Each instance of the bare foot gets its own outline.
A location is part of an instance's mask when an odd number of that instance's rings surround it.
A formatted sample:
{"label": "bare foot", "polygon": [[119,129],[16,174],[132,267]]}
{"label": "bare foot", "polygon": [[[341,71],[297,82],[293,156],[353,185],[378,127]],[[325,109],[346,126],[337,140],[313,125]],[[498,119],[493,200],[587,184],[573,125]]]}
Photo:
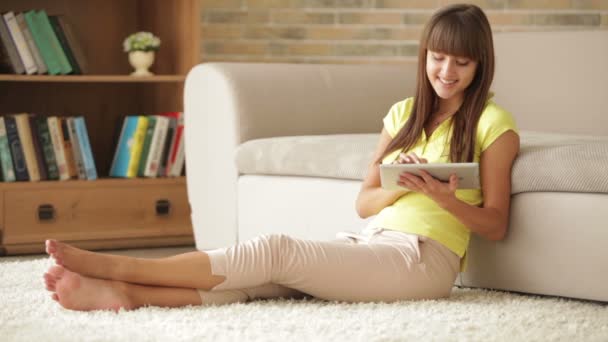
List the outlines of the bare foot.
{"label": "bare foot", "polygon": [[125,288],[124,283],[114,281],[104,280],[86,277],[68,270],[61,266],[52,266],[44,275],[45,282],[47,290],[53,292],[52,296],[53,300],[58,301],[61,306],[67,309],[81,311],[104,310],[109,310],[118,311],[121,307],[128,310],[134,308],[125,292]]}
{"label": "bare foot", "polygon": [[69,270],[77,273],[81,275],[102,279],[118,279],[114,276],[119,270],[120,263],[118,261],[120,257],[116,256],[99,253],[83,250],[53,239],[45,241],[46,251],[55,261],[57,265],[62,266]]}

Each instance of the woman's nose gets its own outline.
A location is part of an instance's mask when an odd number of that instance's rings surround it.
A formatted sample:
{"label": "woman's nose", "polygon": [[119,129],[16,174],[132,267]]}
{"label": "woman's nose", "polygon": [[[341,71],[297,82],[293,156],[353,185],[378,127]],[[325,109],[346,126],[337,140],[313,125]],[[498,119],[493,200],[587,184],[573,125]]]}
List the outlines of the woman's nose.
{"label": "woman's nose", "polygon": [[441,71],[442,76],[446,77],[454,74],[454,65],[453,61],[447,60],[442,64]]}

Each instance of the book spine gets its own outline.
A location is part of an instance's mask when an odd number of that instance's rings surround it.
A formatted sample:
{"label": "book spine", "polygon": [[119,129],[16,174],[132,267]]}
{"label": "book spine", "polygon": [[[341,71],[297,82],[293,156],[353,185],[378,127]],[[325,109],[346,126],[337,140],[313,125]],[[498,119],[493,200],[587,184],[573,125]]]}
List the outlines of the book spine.
{"label": "book spine", "polygon": [[137,176],[137,172],[138,166],[142,151],[146,132],[148,124],[148,119],[144,116],[139,116],[137,120],[137,126],[133,137],[128,166],[127,171],[127,177],[132,178]]}
{"label": "book spine", "polygon": [[67,17],[62,15],[58,15],[57,18],[60,25],[63,31],[77,63],[82,74],[88,73],[88,62],[86,56],[78,38]]}
{"label": "book spine", "polygon": [[170,175],[173,176],[177,177],[181,175],[185,162],[185,153],[184,142],[183,135],[179,142],[178,148],[175,161],[172,165],[172,167]]}
{"label": "book spine", "polygon": [[40,175],[38,166],[36,158],[31,134],[31,130],[29,126],[29,119],[27,113],[23,113],[21,114],[17,114],[14,116],[17,127],[18,133],[26,163],[28,171],[29,179],[31,181],[40,181]]}
{"label": "book spine", "polygon": [[67,58],[67,59],[73,70],[73,74],[80,74],[82,73],[72,51],[70,46],[58,20],[57,16],[49,16],[49,21],[54,32]]}
{"label": "book spine", "polygon": [[59,180],[59,172],[55,158],[55,154],[47,121],[46,117],[36,117],[36,124],[41,145],[46,163],[48,175],[48,179],[53,180]]}
{"label": "book spine", "polygon": [[14,74],[16,73],[11,62],[6,46],[3,43],[1,37],[0,40],[0,73],[5,74]]}
{"label": "book spine", "polygon": [[169,159],[167,163],[167,175],[172,175],[177,171],[173,171],[175,162],[176,164],[177,155],[180,145],[182,142],[182,138],[184,127],[184,121],[183,114],[184,113],[180,112],[177,119],[175,135],[170,152]]}
{"label": "book spine", "polygon": [[10,116],[5,116],[5,123],[7,134],[8,141],[12,157],[16,180],[19,181],[28,181],[29,179],[27,167],[23,153],[15,119],[14,117]]}
{"label": "book spine", "polygon": [[167,117],[157,116],[156,126],[155,131],[151,145],[151,149],[150,153],[144,173],[146,177],[155,177],[158,175],[158,171],[163,148],[166,140],[169,120]]}
{"label": "book spine", "polygon": [[88,180],[93,180],[97,179],[97,172],[93,155],[84,118],[85,117],[80,116],[73,119],[76,129],[77,135],[81,146],[84,163],[86,174]]}
{"label": "book spine", "polygon": [[40,10],[37,14],[39,22],[42,27],[44,31],[46,36],[50,43],[54,53],[58,58],[59,63],[61,67],[63,74],[69,74],[73,72],[73,69],[69,62],[65,53],[50,23],[48,16],[44,10]]}
{"label": "book spine", "polygon": [[163,177],[167,175],[167,164],[169,157],[171,146],[174,143],[176,126],[176,122],[175,118],[169,118],[169,125],[167,131],[167,136],[163,148],[162,152],[159,166],[158,171],[158,176]]}
{"label": "book spine", "polygon": [[66,118],[68,127],[69,137],[72,144],[73,154],[75,162],[78,179],[86,179],[86,172],[83,157],[81,145],[79,141],[74,122],[74,118]]}
{"label": "book spine", "polygon": [[16,47],[11,36],[5,21],[2,16],[0,23],[0,42],[3,44],[8,55],[12,70],[17,74],[21,74],[25,73],[25,68],[20,58]]}
{"label": "book spine", "polygon": [[58,119],[59,123],[61,127],[63,144],[66,157],[66,163],[68,171],[70,178],[77,178],[77,172],[75,163],[75,159],[72,144],[69,137],[69,128],[67,124],[67,118],[63,117]]}
{"label": "book spine", "polygon": [[66,160],[59,126],[57,116],[52,116],[47,118],[47,122],[49,129],[57,163],[59,174],[59,180],[69,180],[69,174],[67,170]]}
{"label": "book spine", "polygon": [[8,141],[6,128],[5,124],[4,117],[0,117],[0,163],[2,170],[3,181],[8,182],[13,182],[16,180],[13,165],[11,154]]}
{"label": "book spine", "polygon": [[156,122],[156,118],[153,116],[148,116],[148,127],[146,131],[146,135],[140,160],[138,168],[138,173],[136,174],[140,177],[144,177],[145,169],[150,152],[151,144],[154,134]]}
{"label": "book spine", "polygon": [[118,142],[117,143],[112,165],[110,172],[110,177],[127,177],[131,147],[131,141],[137,126],[137,116],[126,116],[123,121],[123,124]]}
{"label": "book spine", "polygon": [[17,22],[16,18],[13,12],[9,11],[3,15],[5,21],[10,34],[12,38],[16,48],[19,56],[24,66],[26,74],[33,74],[37,72],[37,67],[34,60],[26,41]]}
{"label": "book spine", "polygon": [[29,29],[36,44],[47,67],[49,74],[54,75],[61,73],[62,70],[58,60],[55,56],[50,41],[46,37],[45,33],[41,26],[39,25],[37,16],[36,11],[32,10],[25,13],[24,16]]}
{"label": "book spine", "polygon": [[48,180],[48,175],[46,163],[44,156],[44,154],[39,136],[36,123],[37,115],[29,115],[28,117],[30,132],[35,153],[36,160],[40,176],[40,180]]}
{"label": "book spine", "polygon": [[31,53],[37,68],[37,73],[42,74],[47,73],[48,70],[46,66],[38,48],[35,43],[30,30],[27,24],[23,13],[17,13],[16,18],[17,22]]}

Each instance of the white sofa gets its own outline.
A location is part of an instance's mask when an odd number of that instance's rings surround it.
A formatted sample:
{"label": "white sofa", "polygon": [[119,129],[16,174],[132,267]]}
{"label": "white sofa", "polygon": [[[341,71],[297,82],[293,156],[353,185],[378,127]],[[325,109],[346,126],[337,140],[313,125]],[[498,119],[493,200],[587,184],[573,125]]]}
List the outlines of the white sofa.
{"label": "white sofa", "polygon": [[[368,222],[357,217],[353,204],[382,126],[381,120],[392,104],[413,94],[416,64],[385,66],[236,63],[204,63],[192,69],[185,83],[185,124],[187,183],[197,248],[204,250],[227,246],[265,233],[284,233],[301,238],[333,239],[337,231],[361,229]],[[504,33],[495,35],[497,70],[493,86],[496,102],[512,112],[522,132],[522,149],[513,169],[511,220],[507,237],[497,243],[473,236],[469,249],[469,267],[457,280],[458,285],[608,301],[608,171],[608,31],[578,31],[571,32]]]}

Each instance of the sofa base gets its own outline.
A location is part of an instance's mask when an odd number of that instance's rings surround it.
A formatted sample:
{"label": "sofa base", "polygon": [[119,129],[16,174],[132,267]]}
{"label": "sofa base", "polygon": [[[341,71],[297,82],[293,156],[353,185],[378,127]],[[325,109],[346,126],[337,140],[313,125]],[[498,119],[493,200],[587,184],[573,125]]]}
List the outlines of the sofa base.
{"label": "sofa base", "polygon": [[245,241],[262,234],[281,233],[302,239],[331,240],[335,238],[335,234],[340,231],[359,231],[364,228],[368,220],[361,219],[357,214],[355,208],[355,201],[361,185],[361,181],[305,177],[249,175],[239,176],[238,187],[238,241]]}
{"label": "sofa base", "polygon": [[507,290],[538,294],[578,298],[602,301],[608,301],[608,260],[605,252],[608,239],[608,211],[601,208],[608,208],[608,194],[545,192],[532,192],[518,194],[512,197],[510,226],[506,238],[498,242],[487,241],[473,234],[469,247],[469,266],[466,272],[461,274],[461,283],[466,286]]}
{"label": "sofa base", "polygon": [[[608,235],[605,222],[608,222],[608,211],[597,211],[608,206],[608,195],[600,194],[543,192],[518,194],[512,197],[510,229],[506,238],[500,242],[487,241],[473,234],[469,250],[469,263],[467,271],[461,274],[455,284],[473,287],[491,288],[529,293],[608,301],[608,261],[602,255]],[[357,231],[363,228],[369,220],[360,219],[355,210],[355,200],[362,182],[349,180],[302,177],[243,175],[238,180],[238,241],[244,241],[262,234],[281,233],[304,239],[332,240],[337,232],[345,230]]]}

